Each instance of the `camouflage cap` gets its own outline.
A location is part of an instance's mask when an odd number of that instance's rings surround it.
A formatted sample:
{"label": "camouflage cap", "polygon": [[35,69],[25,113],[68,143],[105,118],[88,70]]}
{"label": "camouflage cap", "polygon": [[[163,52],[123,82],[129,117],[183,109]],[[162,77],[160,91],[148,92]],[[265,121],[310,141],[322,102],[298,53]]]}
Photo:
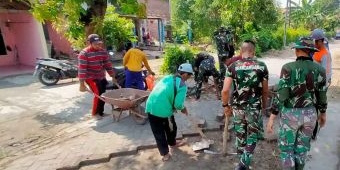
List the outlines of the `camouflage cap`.
{"label": "camouflage cap", "polygon": [[225,32],[227,29],[223,26],[222,25],[219,29],[220,32]]}
{"label": "camouflage cap", "polygon": [[293,47],[291,48],[300,49],[308,49],[312,51],[320,51],[316,48],[315,48],[313,39],[312,39],[309,37],[300,37],[295,43]]}

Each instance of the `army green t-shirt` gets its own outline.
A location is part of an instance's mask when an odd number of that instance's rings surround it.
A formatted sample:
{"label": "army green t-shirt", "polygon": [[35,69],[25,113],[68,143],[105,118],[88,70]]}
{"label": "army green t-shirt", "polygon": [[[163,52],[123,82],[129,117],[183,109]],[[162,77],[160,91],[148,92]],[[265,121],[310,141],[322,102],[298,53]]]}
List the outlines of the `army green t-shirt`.
{"label": "army green t-shirt", "polygon": [[249,109],[261,109],[262,97],[262,80],[268,80],[268,71],[267,67],[264,62],[259,61],[254,58],[243,58],[235,62],[229,66],[226,72],[226,77],[231,77],[233,80],[234,89],[233,92],[233,101],[232,105],[240,108]]}
{"label": "army green t-shirt", "polygon": [[307,107],[316,106],[322,113],[326,111],[327,105],[327,98],[326,94],[327,90],[326,83],[326,76],[324,68],[307,57],[299,57],[296,61],[285,64],[282,68],[279,82],[278,87],[278,98],[275,102],[277,107],[296,108],[303,108]]}

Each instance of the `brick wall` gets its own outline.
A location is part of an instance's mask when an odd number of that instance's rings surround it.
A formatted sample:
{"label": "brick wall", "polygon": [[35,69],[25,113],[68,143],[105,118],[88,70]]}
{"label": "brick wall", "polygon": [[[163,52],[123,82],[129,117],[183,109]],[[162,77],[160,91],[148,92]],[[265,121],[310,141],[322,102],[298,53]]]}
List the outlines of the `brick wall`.
{"label": "brick wall", "polygon": [[[148,18],[149,17],[158,17],[162,18],[164,24],[170,20],[169,1],[170,0],[148,0],[147,9]],[[148,29],[150,33],[150,36],[157,40],[157,42],[159,38],[158,33],[158,21],[156,20],[148,20],[147,23]]]}

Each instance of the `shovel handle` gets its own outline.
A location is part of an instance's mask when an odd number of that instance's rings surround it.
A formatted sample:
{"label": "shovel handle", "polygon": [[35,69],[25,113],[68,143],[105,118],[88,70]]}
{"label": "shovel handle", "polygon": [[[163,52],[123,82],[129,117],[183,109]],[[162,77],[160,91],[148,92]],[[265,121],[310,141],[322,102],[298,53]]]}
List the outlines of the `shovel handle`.
{"label": "shovel handle", "polygon": [[227,154],[227,146],[228,130],[229,116],[225,116],[224,132],[223,133],[223,143],[222,154],[225,155]]}

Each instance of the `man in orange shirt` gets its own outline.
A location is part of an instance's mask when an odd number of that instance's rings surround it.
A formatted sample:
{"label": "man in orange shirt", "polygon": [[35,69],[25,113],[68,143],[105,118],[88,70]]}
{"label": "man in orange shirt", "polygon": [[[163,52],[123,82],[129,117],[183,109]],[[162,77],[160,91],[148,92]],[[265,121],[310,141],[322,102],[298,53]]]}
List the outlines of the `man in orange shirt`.
{"label": "man in orange shirt", "polygon": [[151,69],[148,63],[146,54],[144,52],[137,48],[130,48],[124,56],[123,61],[123,65],[125,68],[125,74],[126,78],[125,83],[125,88],[132,88],[135,83],[137,87],[137,89],[143,90],[145,89],[144,82],[142,75],[142,69],[143,65],[145,66],[150,74],[154,75],[154,73]]}
{"label": "man in orange shirt", "polygon": [[318,50],[319,48],[319,52],[315,52],[313,56],[313,60],[318,63],[322,65],[325,68],[326,72],[326,79],[329,86],[331,82],[332,70],[332,60],[331,55],[327,48],[325,44],[325,41],[327,41],[327,39],[325,35],[323,30],[319,29],[315,29],[312,33],[311,38],[313,38],[315,42],[315,46]]}

